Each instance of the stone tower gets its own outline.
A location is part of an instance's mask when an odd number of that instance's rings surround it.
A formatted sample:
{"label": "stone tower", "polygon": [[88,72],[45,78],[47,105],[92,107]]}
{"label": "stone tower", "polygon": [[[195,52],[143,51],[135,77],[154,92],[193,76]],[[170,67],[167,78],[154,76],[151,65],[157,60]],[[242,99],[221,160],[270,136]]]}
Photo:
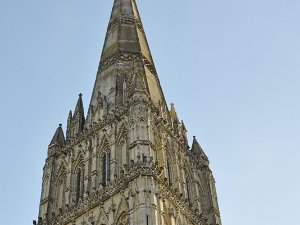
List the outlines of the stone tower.
{"label": "stone tower", "polygon": [[194,136],[191,150],[189,147],[184,123],[178,118],[173,103],[168,109],[160,84],[148,45],[143,26],[138,11],[135,0],[115,0],[108,26],[105,40],[87,116],[85,117],[82,97],[80,93],[74,112],[70,111],[67,121],[66,137],[60,123],[48,147],[48,155],[43,170],[42,189],[38,221],[32,223],[42,225],[221,225],[214,178],[209,167],[209,160]]}

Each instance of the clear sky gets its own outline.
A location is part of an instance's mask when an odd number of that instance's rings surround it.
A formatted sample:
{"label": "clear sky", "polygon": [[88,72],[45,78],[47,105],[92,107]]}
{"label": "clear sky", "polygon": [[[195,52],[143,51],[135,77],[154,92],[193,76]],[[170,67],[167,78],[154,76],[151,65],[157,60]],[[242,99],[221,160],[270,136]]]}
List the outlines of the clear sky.
{"label": "clear sky", "polygon": [[[179,117],[185,122],[190,138],[195,134],[209,157],[215,177],[223,225],[267,225],[300,224],[300,99],[300,0],[294,0],[157,0],[137,0],[141,16],[164,93],[168,103],[174,102]],[[59,123],[63,123],[65,129],[68,110],[74,109],[78,94],[82,92],[86,110],[91,94],[113,0],[25,0],[0,0],[0,94],[1,98],[0,163],[0,223],[7,225],[27,225],[37,218],[41,186],[42,169],[47,151],[47,147]]]}

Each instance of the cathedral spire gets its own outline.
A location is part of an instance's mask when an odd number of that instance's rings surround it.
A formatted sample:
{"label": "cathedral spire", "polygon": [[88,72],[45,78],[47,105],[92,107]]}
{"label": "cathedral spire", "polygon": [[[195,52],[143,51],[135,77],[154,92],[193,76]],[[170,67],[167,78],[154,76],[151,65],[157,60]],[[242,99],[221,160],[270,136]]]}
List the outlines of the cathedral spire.
{"label": "cathedral spire", "polygon": [[[86,120],[84,114],[82,94],[79,95],[74,112],[69,111],[65,141],[61,123],[57,129],[48,148],[48,154],[43,171],[42,187],[38,221],[36,225],[63,224],[131,224],[138,220],[138,225],[185,224],[194,225],[204,224],[221,225],[214,180],[209,166],[209,162],[198,142],[194,136],[192,150],[188,144],[185,124],[179,120],[173,103],[169,111],[165,101],[147,42],[145,34],[136,5],[135,0],[115,0],[108,27],[95,83]],[[152,207],[153,199],[158,207]]]}
{"label": "cathedral spire", "polygon": [[[128,81],[128,89],[133,89],[141,85],[141,83],[137,84],[134,82],[142,82],[145,89],[148,93],[153,103],[157,106],[160,101],[165,105],[165,100],[156,71],[144,30],[136,4],[135,0],[115,0],[108,26],[99,65],[90,105],[96,107],[97,105],[97,96],[99,91],[106,96],[110,103],[108,110],[114,110],[122,104],[123,104],[123,96],[124,92],[123,87],[123,83]],[[135,74],[139,74],[141,79],[135,79]],[[134,68],[131,66],[134,61]]]}
{"label": "cathedral spire", "polygon": [[51,141],[49,146],[56,145],[64,145],[65,143],[65,139],[62,127],[62,124],[59,124],[59,127],[57,128],[55,133]]}
{"label": "cathedral spire", "polygon": [[109,22],[106,35],[100,62],[100,68],[108,58],[116,56],[116,54],[121,54],[124,52],[131,53],[135,53],[138,55],[133,55],[133,59],[139,55],[137,54],[142,54],[141,56],[145,57],[144,61],[148,60],[147,64],[152,64],[153,68],[150,70],[155,71],[152,58],[148,45],[142,24],[136,4],[134,0],[115,0],[114,3],[113,8]]}

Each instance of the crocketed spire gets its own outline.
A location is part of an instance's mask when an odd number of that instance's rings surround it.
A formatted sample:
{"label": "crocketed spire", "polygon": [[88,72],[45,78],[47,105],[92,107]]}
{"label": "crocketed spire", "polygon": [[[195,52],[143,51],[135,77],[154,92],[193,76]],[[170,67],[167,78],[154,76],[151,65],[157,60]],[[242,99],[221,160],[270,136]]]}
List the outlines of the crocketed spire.
{"label": "crocketed spire", "polygon": [[[158,106],[159,101],[165,104],[165,100],[156,71],[144,30],[136,4],[135,0],[115,0],[114,3],[104,43],[96,79],[90,105],[97,106],[97,96],[99,91],[106,96],[110,95],[115,97],[114,100],[112,96],[110,107],[114,109],[120,105],[123,91],[122,85],[124,81],[128,81],[128,89],[131,90],[138,88],[147,91],[153,103]],[[136,79],[135,74],[139,74],[140,79]],[[113,89],[115,93],[108,91]]]}

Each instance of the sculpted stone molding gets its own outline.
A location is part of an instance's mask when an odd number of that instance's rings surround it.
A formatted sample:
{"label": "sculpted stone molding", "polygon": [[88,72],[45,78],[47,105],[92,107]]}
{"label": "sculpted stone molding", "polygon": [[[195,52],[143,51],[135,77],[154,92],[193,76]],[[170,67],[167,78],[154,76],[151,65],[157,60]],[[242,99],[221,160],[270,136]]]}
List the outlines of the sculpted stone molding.
{"label": "sculpted stone molding", "polygon": [[144,33],[144,30],[142,24],[136,17],[129,15],[122,15],[118,17],[117,17],[112,21],[109,24],[107,30],[107,32],[109,32],[118,25],[122,24],[126,24],[130,25],[132,24],[136,24],[139,30],[143,33]]}
{"label": "sculpted stone molding", "polygon": [[116,63],[118,60],[123,61],[130,61],[143,62],[143,63],[154,76],[157,77],[157,73],[155,67],[142,53],[136,52],[119,51],[117,52],[100,63],[98,69],[98,74],[105,70],[110,66]]}

